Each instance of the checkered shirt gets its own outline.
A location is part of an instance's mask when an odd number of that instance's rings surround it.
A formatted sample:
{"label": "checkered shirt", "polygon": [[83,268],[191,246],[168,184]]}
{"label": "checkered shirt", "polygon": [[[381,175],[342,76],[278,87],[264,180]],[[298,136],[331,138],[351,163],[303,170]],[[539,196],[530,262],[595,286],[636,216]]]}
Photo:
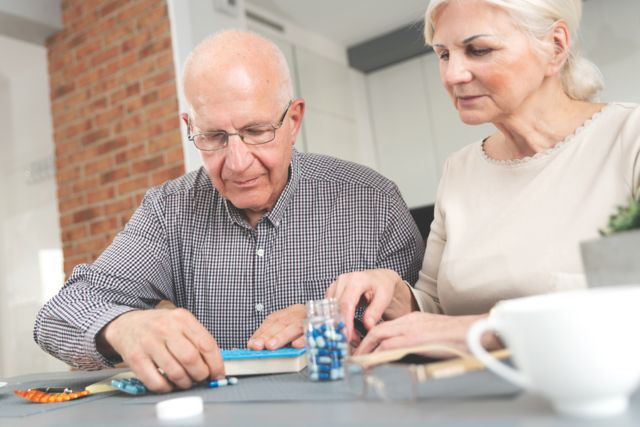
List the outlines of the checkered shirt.
{"label": "checkered shirt", "polygon": [[299,153],[293,150],[289,181],[273,209],[262,218],[255,229],[247,224],[239,211],[216,190],[202,168],[148,191],[142,203],[123,230],[94,263],[78,265],[63,288],[38,313],[34,330],[35,341],[46,351],[71,365],[84,369],[97,369],[110,366],[119,361],[107,359],[96,350],[95,338],[102,328],[117,316],[134,309],[151,309],[163,298],[189,310],[212,334],[222,348],[243,348],[252,334],[269,314],[295,304],[322,298],[328,285],[341,273],[373,268],[391,268],[411,284],[416,281],[423,255],[423,243],[417,228],[397,188],[392,182],[366,167],[322,155]]}

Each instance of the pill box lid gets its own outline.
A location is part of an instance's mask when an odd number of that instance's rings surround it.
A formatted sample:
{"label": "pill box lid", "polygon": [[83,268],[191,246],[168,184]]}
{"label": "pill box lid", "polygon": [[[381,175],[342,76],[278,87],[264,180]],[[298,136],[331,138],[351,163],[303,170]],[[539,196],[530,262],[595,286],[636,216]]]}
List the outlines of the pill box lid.
{"label": "pill box lid", "polygon": [[201,396],[189,396],[185,397],[165,400],[156,404],[156,414],[159,419],[168,420],[191,417],[202,414],[203,412],[203,401]]}

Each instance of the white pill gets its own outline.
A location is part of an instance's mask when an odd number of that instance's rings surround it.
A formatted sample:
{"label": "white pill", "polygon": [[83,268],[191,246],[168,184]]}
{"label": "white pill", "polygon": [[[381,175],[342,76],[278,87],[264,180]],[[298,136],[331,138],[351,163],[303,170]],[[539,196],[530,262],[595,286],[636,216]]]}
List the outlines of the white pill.
{"label": "white pill", "polygon": [[203,399],[199,396],[190,396],[187,397],[171,399],[162,401],[156,404],[156,413],[158,418],[164,420],[172,420],[182,418],[192,417],[203,413]]}

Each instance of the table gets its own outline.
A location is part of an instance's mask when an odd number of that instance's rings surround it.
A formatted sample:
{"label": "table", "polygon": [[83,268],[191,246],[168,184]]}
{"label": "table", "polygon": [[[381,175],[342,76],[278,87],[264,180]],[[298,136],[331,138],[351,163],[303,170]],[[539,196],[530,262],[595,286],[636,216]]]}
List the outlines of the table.
{"label": "table", "polygon": [[[83,386],[115,374],[117,370],[94,372],[68,372],[21,376],[5,379],[10,384],[0,389],[0,426],[20,427],[25,426],[95,427],[106,426],[128,427],[185,425],[250,426],[268,427],[273,426],[424,426],[546,426],[579,427],[586,426],[627,427],[640,425],[640,390],[633,394],[629,411],[621,416],[594,421],[566,418],[555,415],[547,402],[538,396],[521,392],[487,371],[473,372],[456,377],[428,381],[420,386],[420,400],[413,402],[385,402],[377,400],[357,398],[348,391],[344,382],[322,383],[308,382],[305,373],[240,378],[239,385],[217,389],[198,388],[164,395],[131,396],[118,393],[101,394],[62,404],[36,404],[21,400],[12,394],[14,389],[48,385]],[[182,396],[201,395],[205,402],[204,414],[198,418],[169,422],[157,420],[155,413],[155,402]]]}

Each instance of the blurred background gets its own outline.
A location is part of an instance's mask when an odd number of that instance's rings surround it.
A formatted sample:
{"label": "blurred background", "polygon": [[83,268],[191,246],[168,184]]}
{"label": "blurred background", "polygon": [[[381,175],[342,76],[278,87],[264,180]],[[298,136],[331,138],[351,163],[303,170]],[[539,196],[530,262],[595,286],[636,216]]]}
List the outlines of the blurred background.
{"label": "blurred background", "polygon": [[[177,116],[183,105],[178,76],[188,52],[208,34],[227,28],[247,28],[273,39],[284,50],[293,74],[297,95],[307,99],[307,111],[297,150],[324,153],[368,165],[395,181],[424,231],[428,225],[442,164],[450,153],[491,133],[491,126],[463,126],[440,84],[436,57],[422,43],[422,17],[427,0],[37,0],[0,0],[0,301],[0,377],[68,368],[41,351],[32,340],[34,314],[62,285],[75,264],[92,261],[105,248],[131,215],[147,188],[201,166],[198,154],[186,139]],[[640,65],[640,3],[636,0],[586,0],[581,38],[586,55],[599,66],[607,82],[601,100],[640,102],[640,85],[636,78]]]}

